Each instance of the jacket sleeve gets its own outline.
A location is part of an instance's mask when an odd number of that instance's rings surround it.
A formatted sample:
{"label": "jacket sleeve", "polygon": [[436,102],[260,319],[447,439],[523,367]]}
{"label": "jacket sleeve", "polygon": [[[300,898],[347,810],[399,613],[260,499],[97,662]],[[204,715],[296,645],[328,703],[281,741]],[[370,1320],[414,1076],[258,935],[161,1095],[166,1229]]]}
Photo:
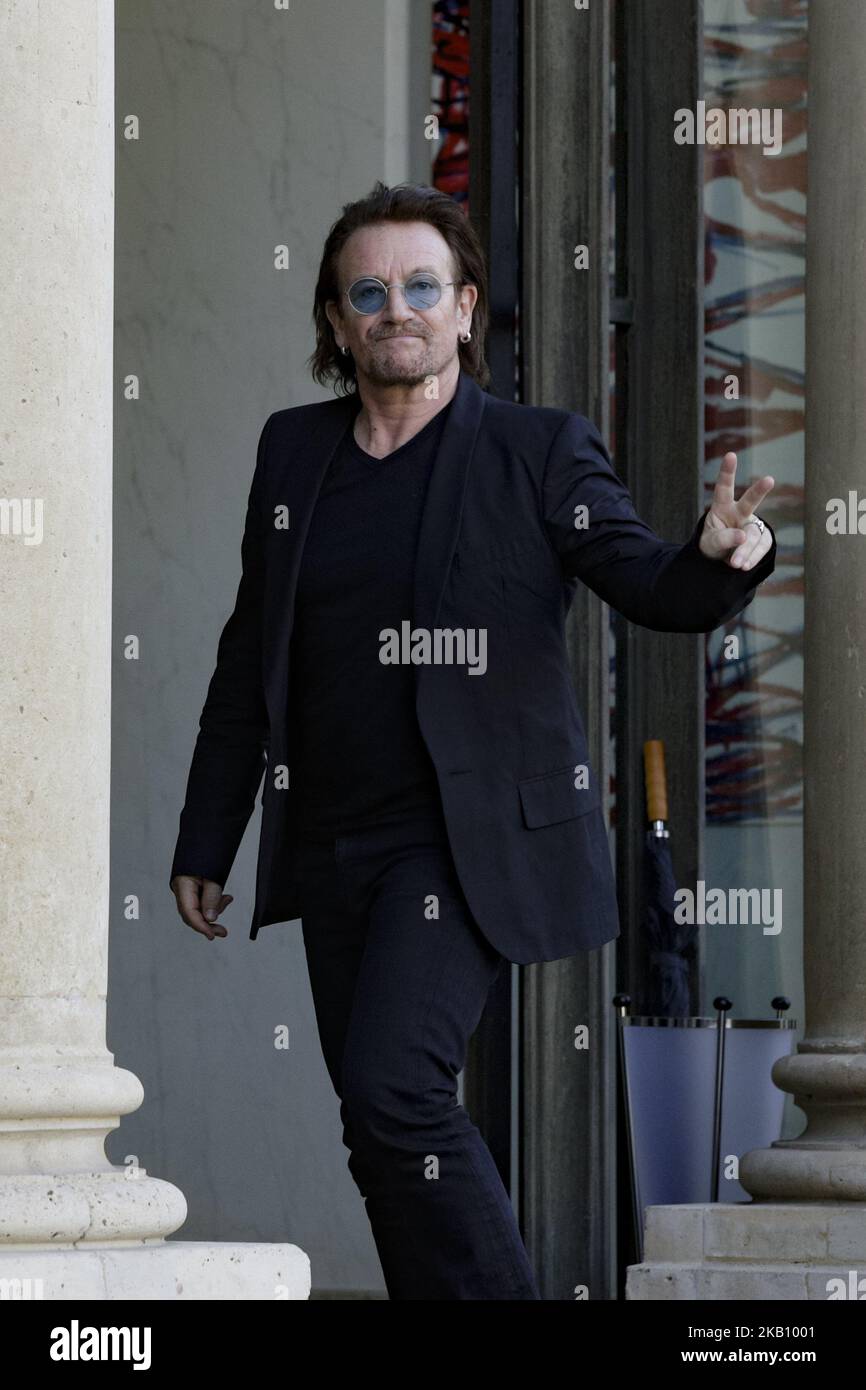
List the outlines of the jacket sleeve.
{"label": "jacket sleeve", "polygon": [[269,427],[274,416],[269,416],[259,438],[256,465],[248,498],[241,550],[242,571],[234,608],[223,629],[218,644],[216,664],[201,713],[169,880],[178,874],[200,875],[224,886],[253,808],[266,763],[270,729],[262,679],[262,614],[264,579],[264,528],[269,521],[263,512],[263,486]]}
{"label": "jacket sleeve", "polygon": [[756,567],[741,572],[722,560],[705,556],[698,546],[708,508],[703,512],[690,538],[683,544],[663,540],[636,514],[629,492],[612,467],[609,455],[597,427],[583,415],[570,414],[562,423],[550,447],[543,478],[542,495],[545,528],[567,578],[579,578],[603,600],[634,623],[655,630],[673,632],[708,632],[726,622],[749,605],[760,583],[775,569],[776,537],[766,523],[773,544]]}

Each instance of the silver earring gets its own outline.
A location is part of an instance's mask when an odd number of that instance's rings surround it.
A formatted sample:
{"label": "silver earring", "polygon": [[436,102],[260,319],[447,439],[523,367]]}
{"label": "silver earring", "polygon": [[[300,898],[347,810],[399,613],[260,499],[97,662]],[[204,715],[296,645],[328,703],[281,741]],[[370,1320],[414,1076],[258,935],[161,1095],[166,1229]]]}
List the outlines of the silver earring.
{"label": "silver earring", "polygon": [[471,334],[468,330],[465,334],[466,335],[460,334],[460,341],[463,343],[468,343],[471,339]]}
{"label": "silver earring", "polygon": [[344,345],[340,349],[343,355],[347,355],[349,351],[348,347]]}

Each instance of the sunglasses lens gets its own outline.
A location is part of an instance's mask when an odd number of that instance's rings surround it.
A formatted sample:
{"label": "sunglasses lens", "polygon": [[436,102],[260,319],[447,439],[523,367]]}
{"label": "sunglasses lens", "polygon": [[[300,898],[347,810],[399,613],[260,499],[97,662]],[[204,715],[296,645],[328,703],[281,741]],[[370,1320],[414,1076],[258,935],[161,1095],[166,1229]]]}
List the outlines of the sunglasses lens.
{"label": "sunglasses lens", "polygon": [[376,279],[361,279],[350,288],[348,295],[351,304],[356,311],[363,314],[377,313],[382,307],[385,301],[385,292],[382,285]]}
{"label": "sunglasses lens", "polygon": [[410,278],[405,287],[405,295],[407,303],[412,307],[418,309],[424,309],[432,307],[438,302],[441,294],[441,286],[436,278],[426,274],[419,274]]}

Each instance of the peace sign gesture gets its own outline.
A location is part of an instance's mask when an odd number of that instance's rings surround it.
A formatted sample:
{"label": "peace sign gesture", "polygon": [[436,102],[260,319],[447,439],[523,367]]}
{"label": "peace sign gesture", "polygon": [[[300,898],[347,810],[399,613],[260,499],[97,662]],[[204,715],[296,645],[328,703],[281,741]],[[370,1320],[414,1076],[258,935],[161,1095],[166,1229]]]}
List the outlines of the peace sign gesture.
{"label": "peace sign gesture", "polygon": [[706,515],[699,543],[700,551],[709,558],[722,559],[732,567],[747,570],[755,566],[772,546],[771,531],[754,524],[755,509],[775,485],[771,475],[765,475],[750,486],[738,501],[734,499],[734,486],[737,458],[735,452],[728,452],[723,458],[714,490],[713,501]]}

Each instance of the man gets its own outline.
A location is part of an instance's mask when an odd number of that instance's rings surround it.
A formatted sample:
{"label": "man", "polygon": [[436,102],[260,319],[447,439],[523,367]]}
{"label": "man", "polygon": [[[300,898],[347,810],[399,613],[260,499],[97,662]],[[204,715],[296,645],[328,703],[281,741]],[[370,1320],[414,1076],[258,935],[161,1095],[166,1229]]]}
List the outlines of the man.
{"label": "man", "polygon": [[300,917],[321,1043],[340,1105],[350,1169],[364,1197],[391,1299],[538,1299],[540,1295],[500,1177],[479,1133],[456,1098],[456,1080],[493,979],[504,961],[541,962],[600,946],[620,932],[602,803],[569,673],[563,623],[578,579],[635,623],[666,631],[709,631],[742,610],[774,566],[775,537],[753,511],[774,484],[765,476],[734,500],[735,455],[724,459],[712,503],[685,544],[664,542],[638,518],[594,425],[580,414],[503,402],[485,393],[486,279],[482,253],[470,223],[451,199],[431,188],[377,185],[370,196],[346,207],[326,240],[315,296],[313,376],[343,391],[335,400],[274,412],[261,433],[242,546],[243,571],[234,612],[224,628],[200,724],[170,878],[181,916],[210,940],[227,935],[217,919],[231,900],[223,888],[265,772],[253,939],[261,926]]}

